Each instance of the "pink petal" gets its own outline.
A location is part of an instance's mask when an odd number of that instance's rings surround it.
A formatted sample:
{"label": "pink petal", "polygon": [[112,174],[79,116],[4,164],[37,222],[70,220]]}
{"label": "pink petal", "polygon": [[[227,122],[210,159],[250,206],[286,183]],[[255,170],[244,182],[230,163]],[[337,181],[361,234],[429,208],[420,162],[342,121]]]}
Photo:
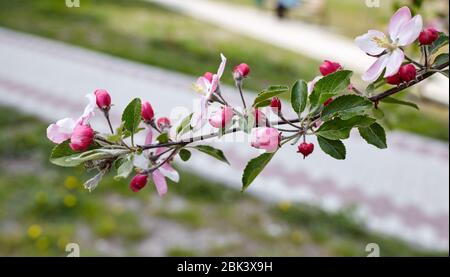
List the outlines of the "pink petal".
{"label": "pink petal", "polygon": [[323,78],[323,76],[316,76],[313,80],[307,83],[307,86],[308,94],[311,94],[313,92],[315,85],[319,80]]}
{"label": "pink petal", "polygon": [[386,39],[385,34],[381,32],[376,30],[370,30],[365,34],[356,38],[355,42],[360,49],[367,53],[371,55],[378,55],[385,51],[385,48],[379,47],[375,41],[374,42],[374,38],[379,38],[380,40],[384,40]]}
{"label": "pink petal", "polygon": [[409,8],[405,6],[401,8],[391,17],[391,18],[388,29],[390,36],[390,37],[392,41],[396,41],[401,31],[402,26],[412,19],[411,18],[411,12]]}
{"label": "pink petal", "polygon": [[153,131],[151,127],[148,127],[147,130],[147,134],[145,140],[145,145],[149,145],[152,144],[153,140]]}
{"label": "pink petal", "polygon": [[168,190],[167,185],[167,183],[164,176],[159,170],[155,170],[152,174],[152,178],[159,195],[160,196],[162,196],[166,194]]}
{"label": "pink petal", "polygon": [[177,171],[172,167],[170,163],[164,163],[159,169],[162,174],[174,182],[178,183],[179,181],[179,175]]}
{"label": "pink petal", "polygon": [[397,74],[404,59],[404,54],[402,50],[398,49],[394,50],[389,56],[388,61],[386,67],[386,71],[384,77],[389,77],[394,75]]}
{"label": "pink petal", "polygon": [[75,127],[76,123],[72,118],[65,118],[58,121],[54,124],[51,124],[47,129],[47,135],[48,139],[57,144],[61,143],[69,139],[71,136]]}
{"label": "pink petal", "polygon": [[417,39],[421,32],[423,27],[423,21],[422,16],[418,15],[403,25],[398,36],[398,45],[400,46],[404,46],[408,45],[412,43]]}
{"label": "pink petal", "polygon": [[202,128],[206,123],[207,122],[208,108],[208,101],[206,97],[201,97],[200,99],[200,103],[196,103],[194,112],[191,119],[191,126],[195,129],[193,130],[198,130]]}
{"label": "pink petal", "polygon": [[88,103],[84,110],[83,114],[78,121],[79,124],[86,124],[86,123],[89,119],[95,115],[94,111],[97,105],[96,104],[96,98],[95,94],[91,93],[92,94],[87,94],[86,97],[87,97],[89,102]]}
{"label": "pink petal", "polygon": [[384,55],[380,57],[379,57],[369,69],[363,74],[362,79],[367,82],[371,83],[377,80],[386,66],[388,61],[389,55]]}

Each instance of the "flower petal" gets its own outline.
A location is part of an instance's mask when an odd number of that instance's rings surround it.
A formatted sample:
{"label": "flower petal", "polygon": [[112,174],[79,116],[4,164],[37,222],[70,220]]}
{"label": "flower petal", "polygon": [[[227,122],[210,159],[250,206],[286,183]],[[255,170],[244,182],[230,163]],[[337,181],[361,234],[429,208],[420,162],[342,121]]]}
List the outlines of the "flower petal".
{"label": "flower petal", "polygon": [[386,71],[384,77],[389,77],[394,75],[397,74],[404,59],[404,54],[402,50],[401,49],[397,49],[389,55],[388,61],[386,67]]}
{"label": "flower petal", "polygon": [[153,140],[153,131],[151,127],[146,128],[147,130],[147,134],[145,140],[145,145],[147,145],[152,144]]}
{"label": "flower petal", "polygon": [[388,29],[390,37],[392,41],[396,41],[401,32],[401,29],[404,24],[411,20],[411,12],[409,8],[405,6],[401,8],[391,17],[391,18]]}
{"label": "flower petal", "polygon": [[194,106],[194,111],[191,120],[191,126],[192,126],[194,130],[198,130],[202,128],[207,122],[208,108],[208,101],[206,97],[202,97],[201,96],[199,104],[197,100],[197,102]]}
{"label": "flower petal", "polygon": [[164,163],[159,169],[162,174],[174,182],[178,183],[179,181],[179,175],[177,171],[172,167],[170,163]]}
{"label": "flower petal", "polygon": [[380,57],[379,57],[367,71],[363,74],[362,79],[367,82],[371,83],[377,80],[386,66],[388,61],[389,55],[384,55]]}
{"label": "flower petal", "polygon": [[76,123],[72,118],[65,118],[58,121],[54,124],[51,124],[47,129],[47,135],[48,139],[57,144],[61,143],[69,139],[71,136],[75,127]]}
{"label": "flower petal", "polygon": [[218,74],[218,78],[219,80],[222,76],[225,69],[226,64],[227,60],[225,56],[222,53],[220,54],[221,58],[221,63],[218,69],[217,76]]}
{"label": "flower petal", "polygon": [[421,32],[423,27],[423,20],[421,16],[417,15],[401,27],[400,32],[398,36],[398,45],[400,46],[404,46],[408,45],[412,43],[417,39]]}
{"label": "flower petal", "polygon": [[385,34],[379,31],[375,30],[370,30],[365,34],[356,38],[355,41],[359,48],[365,52],[371,55],[378,55],[384,52],[385,48],[380,47],[374,40],[374,38],[377,38],[381,40],[386,40],[386,38]]}
{"label": "flower petal", "polygon": [[308,95],[309,95],[313,92],[315,85],[319,80],[323,78],[323,76],[316,76],[313,80],[307,83],[307,87]]}
{"label": "flower petal", "polygon": [[152,172],[152,178],[159,195],[160,196],[162,196],[166,194],[168,190],[167,185],[167,183],[163,174],[158,169]]}

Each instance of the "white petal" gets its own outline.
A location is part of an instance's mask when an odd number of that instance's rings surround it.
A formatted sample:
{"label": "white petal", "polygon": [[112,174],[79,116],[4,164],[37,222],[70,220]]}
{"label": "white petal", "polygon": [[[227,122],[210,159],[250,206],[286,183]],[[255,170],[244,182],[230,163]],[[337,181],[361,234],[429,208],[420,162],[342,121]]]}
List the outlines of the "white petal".
{"label": "white petal", "polygon": [[411,12],[409,8],[405,6],[405,7],[400,8],[391,18],[388,29],[390,37],[392,41],[396,41],[401,31],[402,26],[411,20]]}
{"label": "white petal", "polygon": [[217,74],[219,79],[221,78],[225,69],[226,64],[227,60],[225,56],[222,53],[220,54],[221,58],[221,63],[218,69],[218,70]]}
{"label": "white petal", "polygon": [[404,46],[408,45],[412,43],[417,39],[421,32],[423,27],[423,21],[421,16],[417,15],[412,19],[402,26],[402,27],[398,36],[398,45],[400,46]]}
{"label": "white petal", "polygon": [[365,52],[371,55],[378,55],[382,53],[385,49],[377,45],[373,38],[377,38],[381,40],[385,40],[386,38],[384,34],[382,32],[374,30],[370,30],[365,34],[356,38],[355,41],[359,48]]}
{"label": "white petal", "polygon": [[397,48],[394,52],[389,55],[388,61],[386,67],[386,71],[384,77],[389,77],[394,75],[398,73],[400,67],[404,59],[404,54],[402,50],[398,49]]}
{"label": "white petal", "polygon": [[179,175],[178,173],[170,164],[166,163],[159,168],[159,169],[162,174],[174,182],[178,183],[179,181]]}
{"label": "white petal", "polygon": [[363,74],[362,79],[367,82],[371,83],[377,80],[385,68],[388,61],[389,55],[382,55],[384,56],[379,57],[369,69]]}
{"label": "white petal", "polygon": [[80,117],[79,122],[81,124],[85,124],[87,120],[88,120],[95,115],[94,112],[94,111],[96,107],[96,98],[95,94],[91,93],[92,94],[87,94],[86,96],[88,99],[88,103],[84,110],[83,115]]}
{"label": "white petal", "polygon": [[133,157],[133,165],[138,168],[143,169],[147,169],[149,166],[149,160],[143,155],[139,155],[135,154]]}

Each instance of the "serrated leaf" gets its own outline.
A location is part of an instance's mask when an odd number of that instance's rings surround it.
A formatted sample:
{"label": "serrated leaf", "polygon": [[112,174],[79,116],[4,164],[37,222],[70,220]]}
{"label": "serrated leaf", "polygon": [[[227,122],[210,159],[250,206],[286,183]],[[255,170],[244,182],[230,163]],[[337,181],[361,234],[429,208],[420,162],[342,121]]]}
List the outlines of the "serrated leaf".
{"label": "serrated leaf", "polygon": [[252,106],[254,107],[258,105],[258,103],[265,101],[274,97],[282,94],[288,92],[289,88],[286,86],[280,85],[276,85],[278,86],[271,86],[259,93],[255,99],[253,104]]}
{"label": "serrated leaf", "polygon": [[366,142],[377,147],[378,148],[383,149],[387,148],[386,138],[386,134],[384,128],[380,125],[377,123],[375,123],[368,127],[362,127],[358,128],[360,133],[361,137],[363,137]]}
{"label": "serrated leaf", "polygon": [[319,145],[324,152],[334,158],[340,160],[344,160],[346,156],[346,149],[344,144],[339,140],[330,140],[326,138],[319,136],[317,136],[318,141]]}
{"label": "serrated leaf", "polygon": [[185,162],[189,160],[191,156],[191,152],[188,150],[183,148],[183,149],[180,150],[179,155],[181,159],[181,160],[185,161]]}
{"label": "serrated leaf", "polygon": [[226,157],[225,156],[222,150],[214,148],[214,147],[207,145],[197,145],[192,147],[194,148],[219,160],[228,164],[230,164]]}
{"label": "serrated leaf", "polygon": [[323,109],[321,118],[325,121],[329,120],[333,117],[339,117],[344,120],[346,120],[352,117],[366,114],[368,110],[372,107],[372,102],[366,98],[360,96],[354,95],[345,95],[337,98],[328,105]]}
{"label": "serrated leaf", "polygon": [[128,155],[121,160],[123,160],[117,170],[117,175],[113,178],[116,180],[125,179],[130,175],[133,170],[133,164],[132,155]]}
{"label": "serrated leaf", "polygon": [[413,108],[419,110],[419,108],[417,104],[410,102],[397,99],[393,97],[387,97],[383,99],[382,98],[381,102],[389,104],[394,104],[408,106]]}
{"label": "serrated leaf", "polygon": [[434,54],[435,53],[441,49],[441,48],[449,43],[449,36],[442,32],[439,35],[438,39],[432,43],[433,44],[429,46],[429,51],[430,55]]}
{"label": "serrated leaf", "polygon": [[343,120],[339,118],[336,118],[330,121],[323,123],[320,127],[315,133],[315,134],[328,139],[333,140],[345,139],[349,138],[351,129],[355,127],[367,127],[374,123],[375,119],[365,116],[357,116],[347,120]]}
{"label": "serrated leaf", "polygon": [[299,80],[297,81],[296,81],[292,88],[291,93],[291,103],[292,107],[297,114],[300,114],[305,110],[308,98],[308,92],[307,83],[303,80]]}
{"label": "serrated leaf", "polygon": [[318,81],[315,85],[314,89],[309,98],[311,103],[312,109],[315,109],[319,107],[327,100],[331,97],[338,95],[339,93],[347,90],[350,83],[350,79],[353,73],[352,71],[344,70],[340,70],[336,72],[324,77]]}
{"label": "serrated leaf", "polygon": [[271,160],[273,157],[275,153],[265,153],[249,161],[244,170],[242,178],[242,187],[241,192],[245,191],[249,186],[263,170]]}
{"label": "serrated leaf", "polygon": [[131,133],[130,135],[137,133],[139,124],[141,121],[141,101],[139,98],[135,98],[128,104],[124,111],[122,115],[122,121],[124,125],[124,128]]}

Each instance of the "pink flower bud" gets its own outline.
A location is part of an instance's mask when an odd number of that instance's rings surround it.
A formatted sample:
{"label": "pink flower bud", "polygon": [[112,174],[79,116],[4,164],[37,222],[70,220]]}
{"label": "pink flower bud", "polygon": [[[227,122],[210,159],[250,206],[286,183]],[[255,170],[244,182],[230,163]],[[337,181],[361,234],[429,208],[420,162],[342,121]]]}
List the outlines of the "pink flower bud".
{"label": "pink flower bud", "polygon": [[273,97],[275,98],[272,98],[270,106],[271,107],[273,112],[276,114],[279,114],[277,113],[281,112],[282,105],[281,100],[277,97]]}
{"label": "pink flower bud", "polygon": [[386,78],[386,83],[393,85],[399,85],[402,81],[402,79],[401,79],[399,74],[398,73],[394,75]]}
{"label": "pink flower bud", "polygon": [[322,64],[319,69],[322,75],[325,76],[326,76],[335,72],[341,69],[342,69],[341,65],[338,63],[327,60],[325,60]]}
{"label": "pink flower bud", "polygon": [[261,126],[266,126],[267,121],[267,117],[266,116],[262,111],[258,109],[254,109],[253,114],[255,118],[255,122],[257,127]]}
{"label": "pink flower bud", "polygon": [[401,66],[398,73],[403,82],[408,82],[414,80],[416,77],[417,71],[413,64],[407,64],[402,66]]}
{"label": "pink flower bud", "polygon": [[209,121],[210,125],[211,125],[216,128],[224,128],[231,122],[234,115],[234,113],[233,108],[226,106],[222,108],[222,110],[215,112],[213,116],[210,117]]}
{"label": "pink flower bud", "polygon": [[146,101],[144,101],[143,100],[142,105],[141,115],[144,121],[149,122],[153,120],[154,118],[154,112],[152,107],[150,103]]}
{"label": "pink flower bud", "polygon": [[430,45],[435,41],[437,40],[439,36],[439,32],[435,29],[431,27],[429,27],[422,31],[419,36],[419,41],[421,45]]}
{"label": "pink flower bud", "polygon": [[129,186],[130,188],[133,192],[137,192],[139,191],[146,186],[148,179],[147,175],[141,174],[136,174],[131,181]]}
{"label": "pink flower bud", "polygon": [[169,119],[166,117],[162,117],[157,120],[157,124],[158,128],[160,128],[162,130],[166,130],[170,128],[171,127],[171,123]]}
{"label": "pink flower bud", "polygon": [[268,152],[275,152],[279,147],[279,146],[281,139],[281,135],[276,129],[267,127],[258,127],[260,128],[255,128],[252,130],[251,137],[251,146],[259,149],[263,149],[267,151]]}
{"label": "pink flower bud", "polygon": [[301,153],[303,156],[305,158],[311,154],[314,150],[314,144],[310,143],[302,142],[298,147],[298,153]]}
{"label": "pink flower bud", "polygon": [[239,72],[242,76],[243,77],[247,77],[247,76],[250,72],[250,67],[245,63],[241,63],[241,64],[235,67],[234,70],[235,72]]}
{"label": "pink flower bud", "polygon": [[203,78],[204,78],[210,83],[212,83],[214,74],[210,72],[206,72],[203,76]]}
{"label": "pink flower bud", "polygon": [[106,90],[102,89],[97,89],[94,93],[96,97],[96,103],[99,108],[103,110],[109,110],[111,105],[111,98],[109,94]]}
{"label": "pink flower bud", "polygon": [[94,137],[94,132],[92,128],[88,125],[79,125],[75,127],[70,139],[70,143],[69,145],[71,149],[78,152],[86,150],[93,141]]}

